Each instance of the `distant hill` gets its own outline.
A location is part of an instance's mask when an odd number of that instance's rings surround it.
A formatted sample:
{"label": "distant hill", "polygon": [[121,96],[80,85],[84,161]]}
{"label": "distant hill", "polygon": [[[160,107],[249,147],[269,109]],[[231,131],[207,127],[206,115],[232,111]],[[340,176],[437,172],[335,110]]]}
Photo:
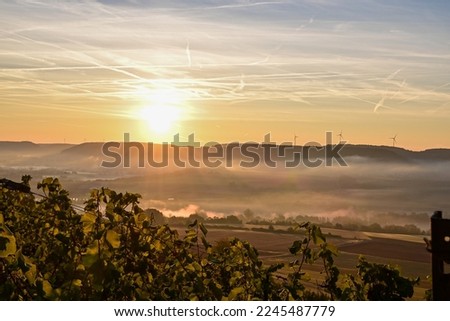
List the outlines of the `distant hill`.
{"label": "distant hill", "polygon": [[28,153],[36,151],[40,149],[39,145],[28,141],[16,142],[4,141],[0,141],[0,151],[1,153],[14,152],[23,152]]}
{"label": "distant hill", "polygon": [[[92,142],[75,145],[71,144],[38,144],[28,141],[18,142],[0,141],[0,166],[10,165],[25,166],[54,166],[58,167],[69,166],[94,168],[100,165],[101,161],[107,159],[102,152],[103,142]],[[421,151],[412,151],[398,147],[363,145],[349,145],[344,146],[340,153],[346,162],[363,161],[371,161],[379,163],[402,163],[437,162],[450,161],[450,149],[432,149]],[[278,146],[272,149],[272,155],[274,160],[277,153],[288,159],[292,159],[293,152],[305,154],[309,153],[310,157],[323,159],[325,155],[325,148],[295,146],[295,150],[284,146]],[[263,147],[256,145],[251,145],[251,150],[263,159],[264,151]],[[205,156],[205,147],[195,149],[195,156],[197,160]],[[154,156],[159,160],[161,153],[162,145],[154,144]],[[246,158],[235,150],[233,160],[238,161]],[[132,150],[132,157],[137,156],[138,150],[135,146]],[[143,144],[145,158],[148,154],[147,144]],[[226,159],[225,152],[230,145],[220,145],[224,150],[224,159]],[[181,153],[182,157],[186,158],[187,151],[184,147]],[[110,149],[122,154],[123,146],[118,149]]]}
{"label": "distant hill", "polygon": [[[215,168],[181,168],[174,166],[174,160],[170,159],[168,167],[158,168],[149,166],[144,170],[138,168],[137,147],[132,147],[130,168],[125,168],[124,162],[113,168],[100,167],[102,161],[110,162],[116,159],[102,155],[103,143],[95,142],[75,145],[53,144],[37,144],[30,142],[0,142],[0,178],[4,177],[18,181],[22,175],[29,174],[37,181],[44,177],[59,177],[73,196],[82,199],[86,198],[92,188],[109,187],[116,190],[137,192],[143,195],[143,206],[159,208],[181,213],[197,208],[214,213],[236,214],[248,208],[262,217],[281,214],[330,215],[336,217],[364,219],[369,216],[387,213],[431,213],[437,209],[450,213],[450,171],[450,149],[432,149],[421,151],[411,151],[399,147],[362,145],[345,145],[340,152],[349,167],[326,168],[308,169],[297,164],[298,168],[288,169],[279,162],[274,170],[263,164],[264,148],[257,144],[245,146],[261,158],[260,166],[250,169],[238,167],[240,161],[250,162],[248,154],[240,155],[236,149],[233,155],[233,170],[224,166]],[[285,146],[273,146],[271,155],[284,154],[292,161],[294,152],[302,154],[309,153],[313,162],[315,158],[324,159],[326,148],[297,146],[293,149]],[[195,148],[195,160],[199,161],[206,156],[206,147]],[[233,145],[214,146],[224,149],[224,157],[217,157],[222,161],[232,161],[225,154]],[[159,162],[162,145],[154,145]],[[119,144],[119,148],[114,147],[110,150],[123,154],[123,146]],[[147,160],[148,146],[144,143],[145,160]],[[186,159],[188,148],[183,148],[182,157]],[[380,218],[379,223],[386,223],[386,219]],[[214,154],[214,150],[209,150],[209,154]]]}
{"label": "distant hill", "polygon": [[90,142],[88,143],[83,143],[78,145],[74,145],[68,148],[61,151],[62,154],[69,155],[81,155],[87,157],[91,156],[95,157],[103,155],[101,153],[102,147],[105,143],[95,142]]}
{"label": "distant hill", "polygon": [[431,149],[420,152],[419,153],[419,158],[426,160],[426,159],[430,159],[442,161],[450,161],[450,150],[448,149]]}
{"label": "distant hill", "polygon": [[37,144],[29,141],[15,142],[4,141],[0,143],[0,166],[20,166],[24,165],[33,166],[44,166],[43,158],[60,153],[61,151],[73,146],[69,144]]}
{"label": "distant hill", "polygon": [[21,153],[21,155],[31,155],[40,154],[40,155],[48,153],[56,153],[71,147],[74,145],[68,144],[39,144],[27,141],[16,142],[6,141],[0,141],[0,154],[11,153]]}
{"label": "distant hill", "polygon": [[401,162],[430,161],[450,161],[450,149],[432,149],[421,151],[412,151],[397,147],[364,145],[346,145],[342,150],[341,156],[346,157],[350,157],[354,156],[358,157],[362,157],[374,160],[393,162]]}

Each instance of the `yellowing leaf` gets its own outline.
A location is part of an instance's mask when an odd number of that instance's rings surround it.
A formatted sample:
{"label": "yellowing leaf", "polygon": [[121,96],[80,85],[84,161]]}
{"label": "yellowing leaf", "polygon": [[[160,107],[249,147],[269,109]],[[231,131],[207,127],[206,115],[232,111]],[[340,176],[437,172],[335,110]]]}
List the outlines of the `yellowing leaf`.
{"label": "yellowing leaf", "polygon": [[144,221],[148,221],[149,219],[148,215],[144,213],[140,213],[136,215],[134,215],[134,216],[136,224],[141,227],[142,226]]}
{"label": "yellowing leaf", "polygon": [[334,244],[328,243],[327,242],[327,247],[330,251],[332,254],[337,255],[339,254],[339,250],[338,249]]}
{"label": "yellowing leaf", "polygon": [[98,253],[98,243],[99,242],[95,241],[89,245],[86,251],[86,254],[91,255],[97,255]]}
{"label": "yellowing leaf", "polygon": [[81,222],[83,223],[83,231],[86,233],[90,232],[93,230],[94,226],[94,224],[97,218],[95,214],[91,213],[87,212],[89,213],[84,213],[81,218]]}
{"label": "yellowing leaf", "polygon": [[165,226],[161,226],[158,230],[156,234],[156,237],[160,237],[162,236],[166,233],[166,229],[167,230]]}
{"label": "yellowing leaf", "polygon": [[45,280],[42,282],[44,293],[45,291],[46,296],[50,296],[52,294],[53,290],[53,289],[49,281]]}
{"label": "yellowing leaf", "polygon": [[86,213],[84,213],[81,218],[81,222],[85,223],[86,222],[94,223],[97,217],[94,213],[88,212]]}
{"label": "yellowing leaf", "polygon": [[114,248],[116,248],[120,247],[120,234],[119,234],[113,230],[108,230],[106,233],[106,239],[109,244]]}
{"label": "yellowing leaf", "polygon": [[80,287],[82,286],[82,281],[79,279],[75,279],[77,280],[73,280],[72,283],[73,286]]}
{"label": "yellowing leaf", "polygon": [[202,266],[197,262],[193,262],[193,265],[195,269],[197,272],[201,272],[202,270]]}
{"label": "yellowing leaf", "polygon": [[9,256],[9,255],[13,255],[15,254],[17,250],[16,245],[16,240],[14,236],[10,235],[6,235],[3,231],[1,235],[0,233],[0,258],[5,258]]}
{"label": "yellowing leaf", "polygon": [[325,242],[326,240],[324,236],[321,231],[320,227],[314,225],[311,231],[312,241],[313,239],[314,244],[319,245]]}
{"label": "yellowing leaf", "polygon": [[193,264],[189,264],[185,266],[185,269],[192,272],[195,272],[196,270]]}
{"label": "yellowing leaf", "polygon": [[26,264],[29,265],[29,269],[26,273],[25,271],[25,275],[29,283],[34,284],[36,280],[37,274],[37,270],[36,265],[28,263]]}
{"label": "yellowing leaf", "polygon": [[237,287],[230,291],[229,296],[228,294],[228,299],[231,300],[232,300],[236,299],[238,295],[244,292],[244,288],[242,287]]}
{"label": "yellowing leaf", "polygon": [[143,282],[142,278],[139,274],[135,274],[134,277],[134,281],[136,285],[140,288],[142,288],[143,284]]}

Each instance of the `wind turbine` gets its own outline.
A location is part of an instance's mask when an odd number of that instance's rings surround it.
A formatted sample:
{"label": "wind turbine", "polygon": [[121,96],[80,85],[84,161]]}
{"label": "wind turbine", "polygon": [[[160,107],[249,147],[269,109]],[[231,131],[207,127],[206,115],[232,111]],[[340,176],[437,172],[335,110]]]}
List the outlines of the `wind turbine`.
{"label": "wind turbine", "polygon": [[297,144],[297,140],[298,136],[296,134],[294,130],[294,146],[298,145]]}
{"label": "wind turbine", "polygon": [[395,135],[389,139],[393,140],[392,141],[392,146],[395,147],[397,134]]}
{"label": "wind turbine", "polygon": [[342,129],[338,135],[337,135],[339,138],[339,143],[341,143],[344,138],[342,133]]}

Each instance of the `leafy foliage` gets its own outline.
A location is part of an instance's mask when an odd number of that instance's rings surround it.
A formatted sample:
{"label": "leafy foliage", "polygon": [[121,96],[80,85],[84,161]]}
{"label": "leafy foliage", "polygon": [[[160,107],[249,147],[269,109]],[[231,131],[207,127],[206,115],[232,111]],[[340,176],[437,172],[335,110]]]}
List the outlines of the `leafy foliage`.
{"label": "leafy foliage", "polygon": [[[336,247],[328,242],[318,226],[308,223],[297,225],[300,239],[294,242],[288,251],[296,257],[288,266],[288,275],[281,273],[286,264],[265,266],[259,257],[258,252],[250,243],[235,238],[212,245],[207,240],[207,230],[202,222],[195,220],[182,235],[167,225],[161,225],[161,215],[156,211],[143,211],[138,205],[140,196],[136,194],[120,193],[104,188],[92,191],[83,213],[77,213],[73,207],[67,191],[63,189],[57,179],[47,178],[37,185],[46,196],[38,200],[31,194],[4,188],[0,190],[0,300],[306,300],[316,299],[335,300],[399,300],[413,296],[413,287],[418,281],[402,277],[397,269],[389,266],[370,263],[360,258],[356,275],[342,275],[334,263],[334,257],[338,254]],[[304,270],[305,264],[315,264],[321,262],[324,276],[315,290],[304,286],[309,277]],[[24,176],[23,184],[29,187],[30,177]]]}

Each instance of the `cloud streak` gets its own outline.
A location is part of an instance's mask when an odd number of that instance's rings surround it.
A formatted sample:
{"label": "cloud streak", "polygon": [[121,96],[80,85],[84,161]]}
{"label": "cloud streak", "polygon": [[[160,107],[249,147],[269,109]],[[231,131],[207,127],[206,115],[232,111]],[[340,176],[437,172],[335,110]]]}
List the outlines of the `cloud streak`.
{"label": "cloud streak", "polygon": [[[18,0],[0,4],[0,93],[3,98],[0,107],[38,105],[54,104],[60,106],[78,103],[87,106],[95,106],[98,101],[116,106],[122,104],[122,109],[130,109],[138,103],[136,93],[142,88],[157,88],[162,82],[183,92],[193,104],[201,103],[196,117],[214,113],[211,109],[215,102],[238,104],[247,107],[246,117],[253,117],[257,102],[287,105],[290,112],[294,107],[300,117],[303,112],[333,110],[337,114],[358,110],[371,117],[372,112],[422,115],[426,109],[437,110],[449,100],[450,52],[447,45],[450,41],[447,30],[450,26],[444,14],[447,5],[435,3],[427,5],[415,1],[415,6],[428,12],[427,16],[408,8],[406,0],[394,5],[387,1],[368,1],[363,4],[344,0],[338,5],[331,1],[194,1],[188,5],[181,1],[162,2],[118,1],[49,2]],[[92,107],[99,113],[112,114],[104,107]],[[90,108],[78,108],[80,113],[90,113]],[[17,21],[18,16],[25,18]]]}

